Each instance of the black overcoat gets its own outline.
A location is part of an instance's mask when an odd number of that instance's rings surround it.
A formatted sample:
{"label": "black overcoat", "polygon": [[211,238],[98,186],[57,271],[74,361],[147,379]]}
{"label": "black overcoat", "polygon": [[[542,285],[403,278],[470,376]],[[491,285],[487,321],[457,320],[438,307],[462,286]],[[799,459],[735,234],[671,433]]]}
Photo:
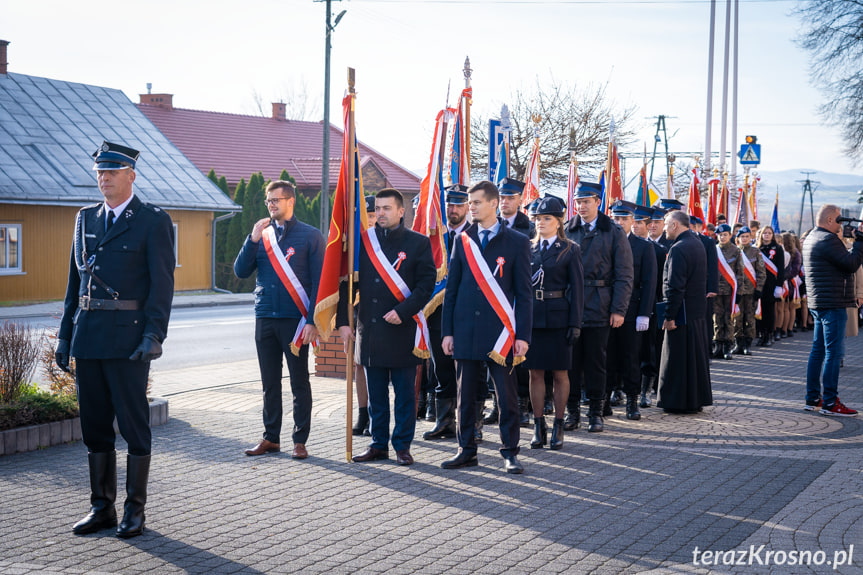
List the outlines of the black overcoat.
{"label": "black overcoat", "polygon": [[541,329],[567,328],[572,327],[581,328],[583,312],[584,274],[579,246],[572,241],[555,239],[549,246],[544,256],[541,252],[541,241],[533,242],[531,246],[531,273],[534,278],[541,271],[542,283],[534,281],[533,286],[534,294],[537,290],[550,291],[564,291],[566,297],[540,300],[534,297],[533,306],[533,328]]}
{"label": "black overcoat", "polygon": [[630,233],[628,237],[633,259],[633,286],[630,304],[625,317],[625,322],[635,322],[638,316],[650,317],[654,309],[658,271],[656,254],[650,242]]}

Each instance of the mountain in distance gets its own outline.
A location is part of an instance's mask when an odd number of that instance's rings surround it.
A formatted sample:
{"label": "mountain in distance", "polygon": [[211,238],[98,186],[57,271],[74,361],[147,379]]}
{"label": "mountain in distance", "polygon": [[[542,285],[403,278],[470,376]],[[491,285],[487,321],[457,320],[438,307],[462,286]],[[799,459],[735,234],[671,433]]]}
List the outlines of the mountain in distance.
{"label": "mountain in distance", "polygon": [[[796,230],[800,227],[804,231],[812,225],[812,210],[817,213],[820,206],[827,203],[838,205],[849,216],[860,217],[862,205],[857,203],[857,199],[861,197],[857,192],[863,189],[863,176],[858,175],[823,172],[811,169],[790,169],[779,171],[756,171],[761,179],[757,188],[758,217],[762,223],[769,223],[777,190],[779,190],[779,215],[781,227]],[[801,226],[800,219],[801,202],[803,198],[803,182],[807,177],[804,172],[808,172],[813,192],[811,209],[808,193],[806,195],[803,210],[803,220]]]}

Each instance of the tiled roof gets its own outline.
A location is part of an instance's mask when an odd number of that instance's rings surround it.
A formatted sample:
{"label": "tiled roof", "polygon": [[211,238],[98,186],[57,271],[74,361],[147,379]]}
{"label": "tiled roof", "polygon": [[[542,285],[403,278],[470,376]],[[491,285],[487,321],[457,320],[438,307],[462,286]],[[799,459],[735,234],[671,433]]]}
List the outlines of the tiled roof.
{"label": "tiled roof", "polygon": [[120,90],[12,73],[0,76],[0,203],[83,205],[104,199],[97,187],[91,154],[105,140],[124,144],[142,151],[136,167],[135,193],[143,200],[165,208],[230,211],[240,209],[192,164]]}
{"label": "tiled roof", "polygon": [[[164,107],[147,104],[137,104],[139,108],[205,174],[214,169],[219,176],[224,176],[232,185],[256,172],[262,172],[266,179],[276,179],[284,168],[296,179],[299,188],[319,190],[321,185],[321,160],[323,140],[322,122],[279,120],[273,118]],[[360,141],[360,154],[363,165],[371,158],[385,175],[389,185],[405,192],[419,192],[420,179],[414,174]],[[330,124],[330,188],[335,189],[342,149],[343,131]]]}

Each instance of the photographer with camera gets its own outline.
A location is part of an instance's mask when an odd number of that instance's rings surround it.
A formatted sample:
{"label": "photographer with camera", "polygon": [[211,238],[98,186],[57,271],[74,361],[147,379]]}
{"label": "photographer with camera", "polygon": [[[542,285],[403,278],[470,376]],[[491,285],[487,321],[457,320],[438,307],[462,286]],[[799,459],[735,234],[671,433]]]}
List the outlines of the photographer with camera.
{"label": "photographer with camera", "polygon": [[[838,206],[827,204],[819,209],[816,220],[817,227],[808,235],[803,246],[803,259],[810,311],[815,321],[813,343],[808,362],[807,373],[807,385],[805,409],[811,411],[820,410],[821,414],[829,416],[855,416],[858,412],[843,405],[838,396],[838,376],[847,319],[846,308],[856,304],[852,276],[863,263],[863,221],[841,217]],[[841,229],[845,237],[855,237],[854,245],[849,252],[838,235]],[[842,223],[858,222],[857,229]],[[823,398],[821,392],[823,382]]]}

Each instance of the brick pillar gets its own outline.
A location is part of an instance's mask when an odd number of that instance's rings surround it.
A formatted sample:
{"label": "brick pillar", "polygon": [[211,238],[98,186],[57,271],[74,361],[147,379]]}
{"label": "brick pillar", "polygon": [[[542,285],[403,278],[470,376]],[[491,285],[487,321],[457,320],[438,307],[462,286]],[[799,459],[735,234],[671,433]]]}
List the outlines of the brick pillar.
{"label": "brick pillar", "polygon": [[343,350],[343,343],[335,330],[328,339],[321,342],[318,349],[318,353],[315,358],[315,375],[319,377],[331,377],[344,380],[346,375],[345,369],[346,355]]}

